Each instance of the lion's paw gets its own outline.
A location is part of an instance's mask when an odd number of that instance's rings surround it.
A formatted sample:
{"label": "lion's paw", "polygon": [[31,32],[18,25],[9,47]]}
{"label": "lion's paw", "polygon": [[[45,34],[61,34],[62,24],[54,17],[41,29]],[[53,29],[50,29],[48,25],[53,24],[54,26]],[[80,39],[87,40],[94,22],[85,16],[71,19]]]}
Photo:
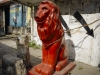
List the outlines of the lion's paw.
{"label": "lion's paw", "polygon": [[49,65],[45,65],[41,70],[41,75],[53,75],[54,72],[54,68]]}
{"label": "lion's paw", "polygon": [[40,74],[41,73],[41,69],[46,65],[43,63],[39,63],[41,64],[36,65],[34,68],[35,71]]}

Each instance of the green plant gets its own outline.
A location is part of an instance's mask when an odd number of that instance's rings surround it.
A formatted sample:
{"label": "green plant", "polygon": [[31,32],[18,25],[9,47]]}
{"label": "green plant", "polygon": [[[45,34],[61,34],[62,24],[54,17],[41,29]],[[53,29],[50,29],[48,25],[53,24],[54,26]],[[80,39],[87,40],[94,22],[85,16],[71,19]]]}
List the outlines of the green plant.
{"label": "green plant", "polygon": [[81,66],[80,65],[78,69],[81,70],[84,68]]}
{"label": "green plant", "polygon": [[35,49],[41,49],[41,45],[37,45],[35,41],[31,41],[33,42],[29,42],[29,47],[31,47]]}

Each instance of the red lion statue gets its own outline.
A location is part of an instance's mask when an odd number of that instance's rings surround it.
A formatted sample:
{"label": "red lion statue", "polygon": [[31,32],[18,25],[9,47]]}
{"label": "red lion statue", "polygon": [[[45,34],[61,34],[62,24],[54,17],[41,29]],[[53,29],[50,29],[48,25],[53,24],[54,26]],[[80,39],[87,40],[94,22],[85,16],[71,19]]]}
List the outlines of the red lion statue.
{"label": "red lion statue", "polygon": [[[37,28],[38,34],[42,42],[42,62],[39,64],[33,67],[33,70],[39,74],[44,75],[53,75],[54,71],[59,71],[63,69],[66,65],[68,60],[68,49],[67,49],[64,37],[64,31],[60,21],[59,14],[60,16],[60,12],[58,8],[53,2],[49,1],[42,1],[39,7],[38,8],[35,18],[35,19],[37,23]],[[31,73],[30,75],[32,75]]]}

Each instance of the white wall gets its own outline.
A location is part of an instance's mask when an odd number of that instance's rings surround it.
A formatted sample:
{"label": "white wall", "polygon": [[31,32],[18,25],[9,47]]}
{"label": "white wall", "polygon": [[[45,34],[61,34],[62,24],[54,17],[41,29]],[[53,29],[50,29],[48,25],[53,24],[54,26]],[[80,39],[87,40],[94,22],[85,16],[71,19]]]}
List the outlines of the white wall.
{"label": "white wall", "polygon": [[0,0],[0,1],[4,1],[2,0]]}
{"label": "white wall", "polygon": [[[71,37],[69,37],[65,32],[65,36],[68,47],[70,52],[69,53],[69,59],[75,59],[77,61],[81,62],[94,66],[98,66],[98,65],[100,62],[100,39],[99,41],[100,35],[100,27],[97,25],[100,25],[100,21],[98,21],[94,23],[89,26],[90,28],[94,30],[95,29],[94,33],[94,37],[89,36],[86,34],[86,31],[83,27],[79,29],[79,31],[77,33],[73,34],[76,30],[77,32],[77,29],[69,31],[71,32]],[[63,15],[63,17],[66,22],[67,23],[69,28],[72,29],[77,27],[82,26],[73,16],[65,15]],[[96,20],[100,19],[100,14],[98,13],[96,14],[84,14],[82,15],[87,23],[88,24],[89,24],[95,21]],[[35,21],[34,26],[34,40],[38,43],[36,44],[41,44],[41,42],[38,36],[37,31],[37,26]],[[80,42],[84,39],[84,40],[81,44]],[[98,27],[96,30],[95,28],[98,26]],[[86,37],[87,35],[87,38],[84,37]]]}
{"label": "white wall", "polygon": [[[77,55],[75,57],[75,59],[76,61],[83,62],[90,65],[94,66],[98,66],[98,65],[100,62],[100,42],[99,37],[100,39],[100,33],[99,35],[100,31],[100,27],[99,26],[96,30],[95,28],[99,25],[100,25],[100,21],[98,21],[94,23],[89,26],[90,28],[94,30],[94,38],[90,36],[89,35],[86,39],[85,37],[87,36],[86,31],[83,27],[77,32],[78,33],[72,34],[72,33],[76,31],[77,30],[73,30],[71,31],[72,36],[72,37],[65,36],[67,40],[68,39],[71,39],[69,40],[73,41],[74,47],[70,45],[70,49],[69,47],[70,52],[69,56],[71,56],[68,58],[72,59],[74,58],[73,55]],[[83,26],[72,16],[63,16],[63,17],[67,23],[70,29],[77,28],[75,27]],[[96,20],[100,19],[100,14],[96,13],[98,14],[84,14],[82,15],[87,23],[88,24],[89,24],[95,21]],[[81,44],[80,42],[85,38],[85,39]],[[75,51],[72,51],[72,47],[73,48]],[[67,19],[68,17],[69,19],[69,20]],[[73,53],[75,52],[75,54]]]}
{"label": "white wall", "polygon": [[33,39],[35,40],[36,44],[40,45],[39,44],[41,45],[42,43],[40,39],[39,38],[37,30],[37,25],[35,20],[34,22],[34,26],[33,29],[34,27],[33,31],[34,29],[33,34]]}

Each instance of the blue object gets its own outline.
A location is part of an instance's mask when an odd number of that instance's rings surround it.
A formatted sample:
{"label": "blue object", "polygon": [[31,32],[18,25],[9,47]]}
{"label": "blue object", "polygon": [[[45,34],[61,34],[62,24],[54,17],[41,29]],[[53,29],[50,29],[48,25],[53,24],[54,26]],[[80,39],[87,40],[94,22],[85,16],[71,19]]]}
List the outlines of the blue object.
{"label": "blue object", "polygon": [[10,26],[20,26],[18,27],[23,26],[22,23],[23,22],[22,17],[22,5],[20,4],[13,4],[15,5],[11,5],[10,8]]}

